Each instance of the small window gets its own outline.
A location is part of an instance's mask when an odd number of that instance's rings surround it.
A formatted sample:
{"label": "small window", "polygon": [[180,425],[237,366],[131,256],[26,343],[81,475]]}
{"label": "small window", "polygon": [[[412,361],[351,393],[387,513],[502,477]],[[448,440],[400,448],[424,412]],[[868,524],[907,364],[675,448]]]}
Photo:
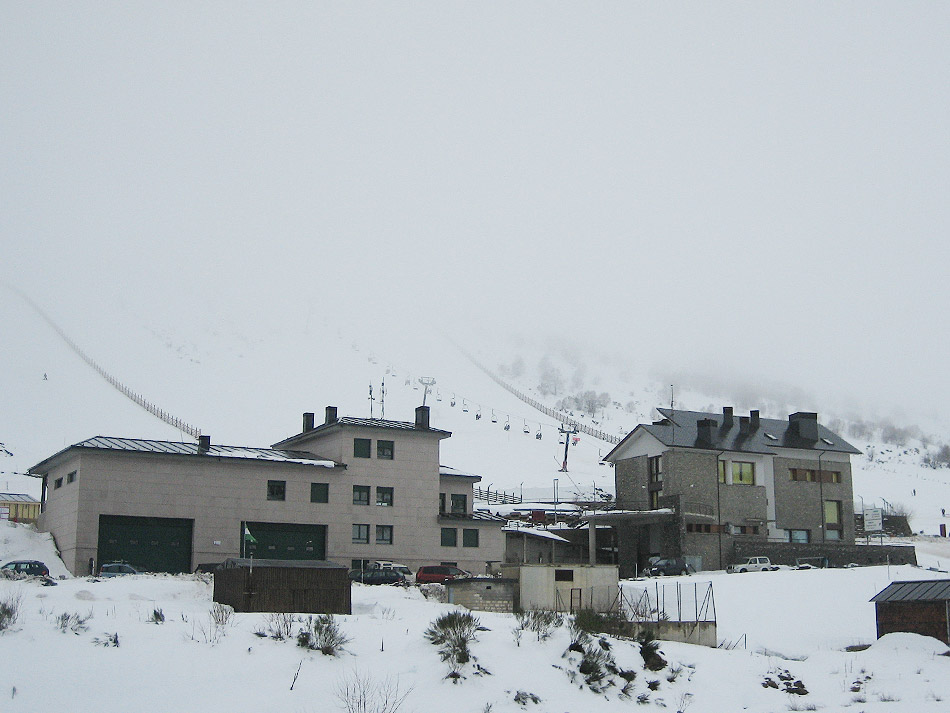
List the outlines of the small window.
{"label": "small window", "polygon": [[393,525],[376,525],[376,544],[393,545]]}
{"label": "small window", "polygon": [[567,581],[574,582],[574,571],[571,569],[555,569],[555,581]]}
{"label": "small window", "polygon": [[394,442],[387,440],[377,440],[377,459],[394,460]]}
{"label": "small window", "polygon": [[362,570],[370,568],[369,560],[361,559],[351,559],[351,569]]}
{"label": "small window", "polygon": [[353,488],[353,505],[369,505],[370,501],[370,486],[354,485]]}
{"label": "small window", "polygon": [[791,529],[786,531],[787,533],[787,541],[793,543],[808,543],[810,540],[810,531],[806,529]]}
{"label": "small window", "polygon": [[63,478],[61,477],[54,480],[54,489],[58,489],[62,487],[63,483]]}
{"label": "small window", "polygon": [[267,500],[276,501],[284,501],[286,498],[286,481],[278,480],[267,480]]}
{"label": "small window", "polygon": [[651,491],[650,494],[650,509],[655,509],[653,510],[659,509],[659,499],[660,491]]}
{"label": "small window", "polygon": [[732,461],[733,485],[754,485],[754,463],[750,462]]}
{"label": "small window", "polygon": [[313,503],[328,503],[328,483],[311,483],[311,492],[310,501]]}
{"label": "small window", "polygon": [[352,524],[352,543],[357,544],[369,544],[369,531],[370,527],[369,524]]}
{"label": "small window", "polygon": [[662,456],[649,457],[649,471],[650,481],[655,483],[663,481],[662,460]]}
{"label": "small window", "polygon": [[811,469],[806,469],[792,468],[790,471],[790,478],[792,481],[807,482],[816,482],[816,471]]}
{"label": "small window", "polygon": [[479,547],[479,529],[463,529],[463,547]]}
{"label": "small window", "polygon": [[392,507],[394,503],[394,489],[391,487],[376,487],[376,506]]}
{"label": "small window", "polygon": [[439,493],[439,513],[443,515],[446,511],[446,493]]}
{"label": "small window", "polygon": [[467,514],[467,496],[464,494],[451,494],[451,514]]}
{"label": "small window", "polygon": [[363,438],[354,438],[354,457],[359,458],[371,458],[371,440]]}
{"label": "small window", "polygon": [[826,482],[840,484],[841,482],[841,473],[837,471],[823,471],[823,480]]}
{"label": "small window", "polygon": [[447,547],[457,547],[457,528],[441,528],[441,545]]}
{"label": "small window", "polygon": [[67,476],[67,483],[72,483],[76,480],[77,476],[77,471],[71,471]]}

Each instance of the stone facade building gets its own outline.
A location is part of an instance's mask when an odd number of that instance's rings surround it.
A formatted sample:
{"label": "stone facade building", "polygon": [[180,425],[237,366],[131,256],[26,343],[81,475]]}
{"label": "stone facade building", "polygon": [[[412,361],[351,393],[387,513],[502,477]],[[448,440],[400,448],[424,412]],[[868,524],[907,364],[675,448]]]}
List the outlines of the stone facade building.
{"label": "stone facade building", "polygon": [[199,564],[235,557],[292,560],[331,560],[353,567],[372,560],[396,561],[415,569],[423,564],[445,563],[480,572],[488,562],[504,558],[503,519],[472,511],[473,484],[481,478],[440,466],[440,442],[451,433],[430,427],[428,407],[417,408],[414,422],[338,417],[336,407],[327,407],[325,422],[315,426],[313,413],[304,414],[302,431],[270,448],[217,446],[204,435],[198,444],[100,437],[73,444],[30,469],[30,473],[43,479],[42,511],[37,527],[52,533],[65,563],[73,574],[84,574],[102,562],[123,560],[151,571],[188,572]]}
{"label": "stone facade building", "polygon": [[760,418],[758,410],[737,418],[728,406],[720,414],[658,408],[662,420],[638,426],[604,458],[615,466],[617,512],[597,516],[597,523],[612,524],[618,531],[621,576],[631,576],[644,567],[651,556],[684,557],[698,570],[722,568],[733,561],[737,543],[795,542],[798,550],[819,553],[839,545],[855,544],[850,456],[861,452],[819,423],[815,413],[799,412],[784,420]]}

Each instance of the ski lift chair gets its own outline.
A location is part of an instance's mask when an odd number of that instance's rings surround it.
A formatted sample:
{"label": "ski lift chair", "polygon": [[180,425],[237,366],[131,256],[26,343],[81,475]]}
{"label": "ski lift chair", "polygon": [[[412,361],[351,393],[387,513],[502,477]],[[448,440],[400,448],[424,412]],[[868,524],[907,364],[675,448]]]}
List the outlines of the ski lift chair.
{"label": "ski lift chair", "polygon": [[535,436],[538,440],[542,439],[542,432],[540,426]]}
{"label": "ski lift chair", "polygon": [[491,422],[493,423],[497,423],[498,420],[494,412],[494,410],[492,410]]}
{"label": "ski lift chair", "polygon": [[508,419],[506,419],[506,424],[505,422],[504,429],[505,431],[509,431],[510,429],[510,423]]}

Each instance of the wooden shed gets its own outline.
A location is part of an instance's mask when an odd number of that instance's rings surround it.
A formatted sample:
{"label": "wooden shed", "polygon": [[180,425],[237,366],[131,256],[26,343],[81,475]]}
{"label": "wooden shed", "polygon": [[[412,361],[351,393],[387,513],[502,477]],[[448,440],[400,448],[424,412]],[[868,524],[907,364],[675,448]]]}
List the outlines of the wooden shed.
{"label": "wooden shed", "polygon": [[875,602],[876,610],[877,634],[878,638],[886,634],[896,632],[910,632],[932,637],[950,645],[950,579],[893,582],[869,601]]}
{"label": "wooden shed", "polygon": [[346,566],[327,561],[228,559],[214,573],[213,601],[229,605],[237,612],[327,613],[351,614],[351,584]]}

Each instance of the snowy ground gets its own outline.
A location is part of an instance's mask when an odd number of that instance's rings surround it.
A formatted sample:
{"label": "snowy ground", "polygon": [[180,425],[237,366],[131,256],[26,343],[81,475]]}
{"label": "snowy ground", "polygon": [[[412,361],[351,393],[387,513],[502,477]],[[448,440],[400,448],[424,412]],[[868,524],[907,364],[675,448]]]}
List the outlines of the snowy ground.
{"label": "snowy ground", "polygon": [[[291,640],[277,641],[254,634],[268,629],[268,615],[238,613],[227,626],[216,629],[210,620],[211,588],[208,580],[193,576],[146,575],[99,581],[68,577],[46,587],[35,581],[0,581],[0,601],[21,597],[20,617],[14,626],[0,634],[0,708],[5,711],[178,711],[226,711],[285,710],[299,712],[345,710],[335,694],[341,683],[359,674],[409,693],[401,711],[547,711],[686,710],[690,712],[814,710],[893,711],[945,711],[950,700],[950,660],[940,642],[915,635],[892,635],[874,643],[874,613],[867,599],[891,580],[935,577],[941,574],[911,567],[873,567],[860,569],[728,575],[717,573],[681,579],[686,583],[713,581],[721,639],[735,640],[745,633],[744,647],[726,650],[663,642],[660,648],[669,665],[657,672],[645,670],[636,642],[611,641],[611,653],[619,667],[636,673],[627,701],[618,697],[619,685],[598,694],[582,683],[576,654],[565,656],[571,639],[565,625],[544,642],[528,631],[516,641],[514,616],[478,613],[484,628],[471,648],[483,675],[471,663],[462,668],[465,679],[455,685],[445,677],[449,670],[422,634],[427,626],[450,606],[426,600],[417,589],[353,586],[353,615],[339,618],[350,643],[334,658],[300,648]],[[48,538],[22,526],[0,525],[0,562],[15,558],[41,558],[56,572],[63,572]],[[58,625],[65,613],[86,619],[76,630]],[[801,695],[784,692],[799,679],[809,693]],[[537,696],[540,702],[515,702],[518,691]],[[865,651],[845,652],[848,644],[873,644]],[[161,610],[165,623],[153,623],[155,610]],[[661,580],[673,586],[678,577]]]}

